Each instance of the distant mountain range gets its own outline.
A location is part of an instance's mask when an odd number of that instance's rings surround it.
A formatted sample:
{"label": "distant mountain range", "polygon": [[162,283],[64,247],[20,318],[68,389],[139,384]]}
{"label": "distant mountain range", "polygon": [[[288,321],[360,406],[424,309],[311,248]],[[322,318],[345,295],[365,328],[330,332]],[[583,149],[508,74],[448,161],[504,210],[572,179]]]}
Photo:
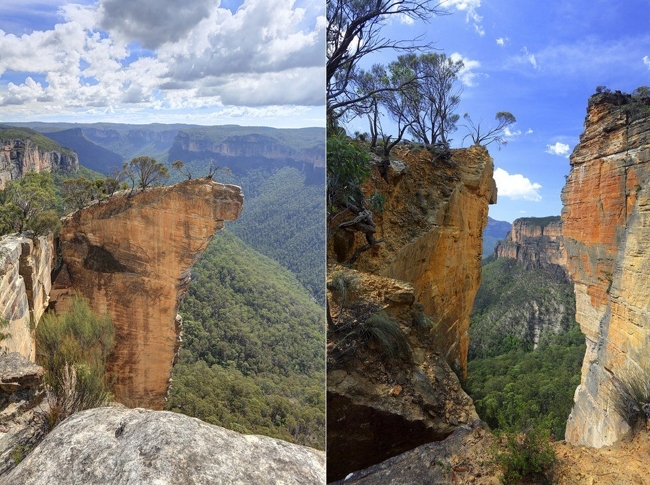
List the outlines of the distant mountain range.
{"label": "distant mountain range", "polygon": [[488,216],[488,223],[483,234],[483,257],[485,258],[493,253],[497,242],[504,239],[509,231],[511,230],[512,224],[505,221],[498,221]]}
{"label": "distant mountain range", "polygon": [[88,124],[25,122],[10,125],[31,128],[79,154],[79,164],[103,174],[138,156],[150,156],[168,164],[177,159],[192,164],[197,176],[203,175],[210,163],[229,168],[235,175],[241,175],[253,168],[277,169],[289,166],[304,172],[307,184],[323,184],[325,177],[325,128],[280,129],[265,127],[245,127],[236,125],[206,126],[176,124],[172,125],[155,124],[138,125],[103,123]]}

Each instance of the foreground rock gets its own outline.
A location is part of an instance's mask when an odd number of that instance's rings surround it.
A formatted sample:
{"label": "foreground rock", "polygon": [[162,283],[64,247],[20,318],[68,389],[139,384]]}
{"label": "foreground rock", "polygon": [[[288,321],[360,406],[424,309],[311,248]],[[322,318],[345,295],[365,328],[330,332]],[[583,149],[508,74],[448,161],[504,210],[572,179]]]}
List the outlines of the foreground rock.
{"label": "foreground rock", "polygon": [[68,286],[66,291],[79,293],[88,299],[96,312],[109,314],[116,328],[116,343],[108,370],[117,380],[114,390],[117,399],[126,404],[158,409],[163,407],[171,371],[179,344],[180,326],[176,320],[179,304],[189,284],[191,267],[226,220],[231,221],[238,217],[242,207],[243,196],[239,187],[220,184],[203,177],[167,187],[155,188],[130,196],[115,197],[76,212],[64,220],[60,238],[65,269],[55,281],[57,309],[61,303],[61,286]]}
{"label": "foreground rock", "polygon": [[60,485],[85,484],[107,484],[134,485],[158,483],[168,485],[233,484],[323,484],[325,479],[325,457],[323,452],[262,436],[243,435],[176,413],[137,409],[99,408],[75,414],[61,424],[16,468],[0,479],[0,484],[56,484]]}
{"label": "foreground rock", "polygon": [[44,391],[42,387],[43,368],[31,362],[18,353],[14,352],[0,356],[0,476],[10,469],[32,449],[37,445],[46,433],[45,416],[36,408],[44,399]]}
{"label": "foreground rock", "polygon": [[478,419],[470,425],[465,425],[457,429],[453,434],[443,441],[428,443],[369,468],[349,475],[345,480],[337,481],[334,485],[411,485],[434,484],[459,484],[496,485],[500,483],[498,469],[493,464],[493,456],[491,448],[496,441],[485,424]]}
{"label": "foreground rock", "polygon": [[574,408],[567,424],[566,440],[574,444],[599,447],[611,444],[628,434],[631,426],[616,411],[615,400],[625,382],[639,372],[650,370],[648,343],[650,336],[650,296],[647,283],[650,276],[650,159],[650,106],[621,93],[595,95],[589,101],[585,129],[571,157],[571,171],[562,194],[564,242],[568,253],[568,268],[575,283],[576,305],[576,319],[586,337],[587,349],[583,364],[581,384],[576,391]]}

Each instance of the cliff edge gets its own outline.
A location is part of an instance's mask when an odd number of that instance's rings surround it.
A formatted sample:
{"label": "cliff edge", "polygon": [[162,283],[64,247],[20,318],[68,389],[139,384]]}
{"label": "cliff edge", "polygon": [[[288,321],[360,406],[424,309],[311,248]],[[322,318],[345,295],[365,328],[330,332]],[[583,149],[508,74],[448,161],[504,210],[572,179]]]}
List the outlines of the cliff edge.
{"label": "cliff edge", "polygon": [[598,447],[612,444],[630,432],[630,426],[616,411],[615,400],[625,382],[640,369],[648,370],[647,344],[650,339],[650,293],[646,288],[650,270],[650,144],[650,108],[648,101],[617,92],[593,95],[589,101],[584,131],[570,158],[571,171],[562,193],[563,209],[562,215],[564,243],[568,254],[568,269],[575,283],[576,305],[576,319],[586,337],[587,349],[583,364],[581,385],[576,390],[573,409],[567,425],[566,438],[570,443]]}
{"label": "cliff edge", "polygon": [[64,219],[60,239],[64,268],[54,282],[57,305],[65,304],[66,294],[78,293],[87,298],[96,312],[109,314],[116,328],[116,344],[108,368],[116,380],[114,391],[117,399],[128,404],[158,409],[163,407],[172,368],[180,342],[180,322],[176,320],[178,307],[190,281],[190,269],[216,233],[223,228],[224,222],[234,220],[239,216],[244,200],[239,187],[220,184],[202,177],[167,187],[154,188],[129,196],[119,196],[83,209]]}

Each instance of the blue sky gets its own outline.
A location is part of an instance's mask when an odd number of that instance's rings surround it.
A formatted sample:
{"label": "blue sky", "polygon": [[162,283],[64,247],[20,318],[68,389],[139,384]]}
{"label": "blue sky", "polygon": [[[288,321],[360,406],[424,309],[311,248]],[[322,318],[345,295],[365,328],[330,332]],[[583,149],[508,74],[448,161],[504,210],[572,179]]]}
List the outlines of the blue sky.
{"label": "blue sky", "polygon": [[[587,100],[599,85],[629,93],[640,85],[650,85],[650,0],[629,0],[622,2],[591,0],[537,2],[522,0],[448,0],[443,3],[452,14],[435,18],[427,24],[418,23],[408,24],[393,19],[383,32],[387,37],[407,39],[422,34],[445,54],[462,56],[466,66],[459,114],[469,113],[473,120],[490,123],[498,111],[509,111],[517,117],[508,145],[499,150],[492,144],[489,149],[498,170],[495,177],[499,187],[499,202],[490,208],[490,217],[511,222],[518,217],[559,215],[561,210],[560,192],[570,168],[568,157],[578,142],[586,113]],[[350,123],[351,130],[368,131],[366,122],[358,121]],[[451,136],[458,147],[466,131],[462,127]],[[373,57],[372,62],[389,62],[393,56],[385,54],[381,58]]]}
{"label": "blue sky", "polygon": [[261,125],[279,127],[324,126],[325,4],[319,0],[106,0],[3,0],[0,4],[0,122],[23,121],[53,121],[149,123],[173,123]]}

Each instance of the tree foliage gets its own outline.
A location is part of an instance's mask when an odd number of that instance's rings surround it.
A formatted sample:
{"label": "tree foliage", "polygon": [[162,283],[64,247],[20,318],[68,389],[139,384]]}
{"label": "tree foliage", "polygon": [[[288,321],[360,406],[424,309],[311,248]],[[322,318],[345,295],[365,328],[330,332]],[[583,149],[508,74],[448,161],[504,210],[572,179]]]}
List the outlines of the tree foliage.
{"label": "tree foliage", "polygon": [[426,47],[417,40],[411,41],[391,40],[382,34],[383,27],[393,18],[404,17],[427,21],[433,16],[445,13],[439,4],[426,0],[329,0],[327,11],[327,51],[326,74],[327,114],[329,120],[333,120],[341,116],[352,106],[364,101],[379,92],[386,91],[386,87],[368,92],[358,93],[354,88],[353,80],[362,59],[372,53],[386,49],[393,50],[411,51]]}
{"label": "tree foliage", "polygon": [[131,181],[131,185],[132,191],[136,185],[143,190],[149,187],[160,184],[169,177],[169,172],[167,167],[162,163],[151,157],[144,156],[133,158],[130,162],[126,163],[122,167],[126,177]]}
{"label": "tree foliage", "polygon": [[222,230],[215,238],[192,271],[193,280],[180,310],[184,320],[184,340],[178,364],[174,367],[172,389],[167,409],[182,412],[241,432],[266,434],[322,449],[324,445],[325,397],[324,310],[318,306],[290,273],[278,264],[250,249],[232,234]]}
{"label": "tree foliage", "polygon": [[474,145],[482,145],[486,146],[492,143],[496,143],[500,147],[507,144],[508,142],[504,135],[505,129],[516,122],[516,118],[509,112],[502,111],[497,113],[495,117],[497,121],[497,126],[484,127],[481,120],[476,124],[467,113],[463,116],[467,124],[464,126],[470,131],[463,139],[463,140],[469,137]]}
{"label": "tree foliage", "polygon": [[[28,172],[20,179],[7,182],[6,188],[0,192],[0,201],[2,205],[0,209],[0,232],[4,234],[15,232],[21,232],[31,228],[35,230],[34,221],[36,216],[45,211],[50,210],[56,206],[56,198],[53,180],[49,173]],[[36,225],[40,231],[48,231],[40,223]],[[53,224],[51,230],[56,230],[61,225]]]}

